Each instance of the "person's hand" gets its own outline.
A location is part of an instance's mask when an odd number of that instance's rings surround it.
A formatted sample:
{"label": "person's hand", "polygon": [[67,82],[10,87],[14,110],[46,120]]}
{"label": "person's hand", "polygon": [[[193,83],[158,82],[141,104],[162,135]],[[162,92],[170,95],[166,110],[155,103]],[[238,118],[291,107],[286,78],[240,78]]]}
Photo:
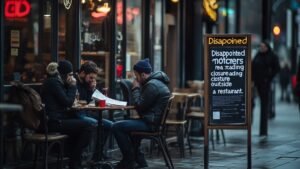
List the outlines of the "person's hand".
{"label": "person's hand", "polygon": [[140,87],[140,84],[135,78],[132,83],[133,87],[132,85],[132,88]]}
{"label": "person's hand", "polygon": [[94,80],[89,84],[89,86],[91,90],[95,90],[97,85],[96,79],[92,79]]}
{"label": "person's hand", "polygon": [[76,79],[72,76],[68,76],[67,79],[67,81],[66,81],[68,85],[75,86],[76,84]]}

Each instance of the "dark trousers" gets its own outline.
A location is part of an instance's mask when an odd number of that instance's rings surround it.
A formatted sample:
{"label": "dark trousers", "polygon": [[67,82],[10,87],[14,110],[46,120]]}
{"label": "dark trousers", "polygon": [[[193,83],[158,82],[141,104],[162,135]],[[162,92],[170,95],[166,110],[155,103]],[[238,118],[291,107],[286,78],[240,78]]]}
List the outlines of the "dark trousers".
{"label": "dark trousers", "polygon": [[270,111],[270,105],[269,107],[270,101],[270,84],[264,83],[260,84],[258,84],[256,85],[257,89],[260,99],[260,136],[267,135],[268,135],[268,118]]}
{"label": "dark trousers", "polygon": [[68,149],[70,150],[69,154],[70,160],[70,168],[80,165],[81,161],[81,156],[83,151],[88,145],[90,141],[92,134],[93,130],[95,130],[95,127],[91,124],[86,121],[79,119],[65,119],[67,120],[62,120],[56,121],[50,120],[49,123],[49,132],[59,132],[59,133],[68,135],[67,147],[71,147]]}
{"label": "dark trousers", "polygon": [[[137,138],[133,138],[130,136],[130,132],[137,131],[149,131],[152,129],[142,120],[121,120],[123,121],[119,121],[113,124],[112,129],[112,131],[116,139],[118,145],[121,151],[123,156],[123,160],[132,161],[134,161],[136,152],[133,151],[139,151],[140,140],[138,141],[137,142]],[[136,145],[137,144],[135,148],[134,143],[134,141]]]}

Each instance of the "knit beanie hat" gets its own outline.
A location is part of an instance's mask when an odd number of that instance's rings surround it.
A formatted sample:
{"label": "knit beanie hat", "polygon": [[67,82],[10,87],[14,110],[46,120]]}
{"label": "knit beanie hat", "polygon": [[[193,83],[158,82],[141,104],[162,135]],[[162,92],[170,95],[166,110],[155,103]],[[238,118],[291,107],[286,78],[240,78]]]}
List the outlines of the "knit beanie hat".
{"label": "knit beanie hat", "polygon": [[134,70],[140,73],[146,73],[148,74],[152,72],[152,68],[149,62],[149,59],[147,58],[142,60],[141,60],[136,63],[133,68],[133,70]]}
{"label": "knit beanie hat", "polygon": [[58,66],[58,70],[61,75],[65,75],[69,73],[73,72],[73,67],[71,62],[67,60],[61,60],[63,61],[59,61]]}

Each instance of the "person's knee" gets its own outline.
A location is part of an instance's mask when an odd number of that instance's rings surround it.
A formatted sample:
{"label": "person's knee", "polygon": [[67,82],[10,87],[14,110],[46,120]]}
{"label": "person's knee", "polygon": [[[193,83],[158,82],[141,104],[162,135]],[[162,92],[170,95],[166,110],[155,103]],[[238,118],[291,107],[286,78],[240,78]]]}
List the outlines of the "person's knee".
{"label": "person's knee", "polygon": [[114,123],[112,121],[104,119],[102,122],[103,122],[103,125],[105,129],[111,130],[112,127]]}
{"label": "person's knee", "polygon": [[111,131],[114,133],[121,131],[124,126],[123,126],[122,122],[116,122],[114,123],[113,123],[111,127]]}
{"label": "person's knee", "polygon": [[91,132],[95,130],[96,128],[97,127],[93,124],[87,121],[83,121],[84,123],[82,129],[88,132]]}

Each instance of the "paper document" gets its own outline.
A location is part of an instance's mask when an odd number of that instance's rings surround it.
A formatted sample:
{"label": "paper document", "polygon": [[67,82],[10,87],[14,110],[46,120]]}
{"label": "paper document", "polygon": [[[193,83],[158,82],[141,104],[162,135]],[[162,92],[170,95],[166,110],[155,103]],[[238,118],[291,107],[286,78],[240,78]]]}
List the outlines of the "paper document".
{"label": "paper document", "polygon": [[106,104],[109,105],[115,105],[126,106],[127,104],[128,103],[124,101],[120,101],[118,100],[112,99],[104,95],[98,90],[96,89],[92,96],[93,99],[98,101],[99,100],[106,100]]}

